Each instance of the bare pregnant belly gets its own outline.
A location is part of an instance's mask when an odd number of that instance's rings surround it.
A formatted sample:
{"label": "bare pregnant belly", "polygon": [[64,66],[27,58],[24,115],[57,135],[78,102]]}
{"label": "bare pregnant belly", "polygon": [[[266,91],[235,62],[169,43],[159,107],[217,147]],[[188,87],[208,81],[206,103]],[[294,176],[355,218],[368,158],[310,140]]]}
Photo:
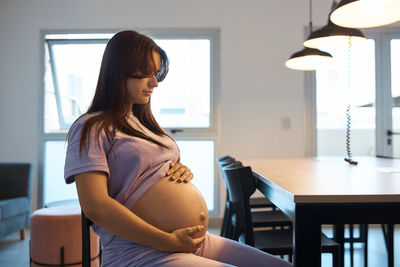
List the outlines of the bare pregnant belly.
{"label": "bare pregnant belly", "polygon": [[162,178],[143,195],[132,208],[131,211],[149,223],[158,228],[167,232],[171,232],[177,229],[197,225],[203,225],[205,230],[193,236],[194,237],[199,237],[204,235],[208,226],[208,210],[203,197],[196,187],[191,183],[180,183],[169,181],[168,178]]}

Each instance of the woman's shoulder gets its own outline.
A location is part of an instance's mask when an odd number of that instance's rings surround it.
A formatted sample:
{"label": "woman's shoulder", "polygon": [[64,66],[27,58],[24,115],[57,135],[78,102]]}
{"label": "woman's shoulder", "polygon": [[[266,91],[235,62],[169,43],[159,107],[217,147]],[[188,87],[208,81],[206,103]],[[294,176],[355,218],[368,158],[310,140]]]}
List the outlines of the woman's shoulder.
{"label": "woman's shoulder", "polygon": [[72,125],[72,126],[77,125],[78,125],[82,126],[85,122],[91,118],[96,116],[102,114],[102,112],[95,112],[91,113],[86,113],[77,118],[76,120]]}
{"label": "woman's shoulder", "polygon": [[82,115],[77,119],[75,121],[71,126],[69,131],[70,133],[80,131],[88,120],[100,114],[102,114],[102,112],[94,112],[92,113],[86,113]]}

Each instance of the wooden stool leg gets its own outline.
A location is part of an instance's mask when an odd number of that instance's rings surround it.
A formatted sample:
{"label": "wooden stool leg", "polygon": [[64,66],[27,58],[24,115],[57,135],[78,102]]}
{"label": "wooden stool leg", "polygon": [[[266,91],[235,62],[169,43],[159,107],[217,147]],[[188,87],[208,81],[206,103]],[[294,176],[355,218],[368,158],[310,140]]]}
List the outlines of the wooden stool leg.
{"label": "wooden stool leg", "polygon": [[21,240],[25,240],[25,232],[26,234],[25,229],[21,229],[23,230],[20,230],[20,238]]}

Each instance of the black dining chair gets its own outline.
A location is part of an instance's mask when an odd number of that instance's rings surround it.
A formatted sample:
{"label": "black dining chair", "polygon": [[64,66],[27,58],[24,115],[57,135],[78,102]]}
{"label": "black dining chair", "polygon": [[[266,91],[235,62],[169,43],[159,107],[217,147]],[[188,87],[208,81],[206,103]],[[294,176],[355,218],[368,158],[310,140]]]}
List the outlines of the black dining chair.
{"label": "black dining chair", "polygon": [[[250,207],[252,210],[251,214],[254,227],[270,227],[275,228],[279,227],[282,228],[286,227],[288,228],[292,227],[291,221],[279,210],[277,210],[275,206],[264,197],[264,198],[250,198]],[[229,200],[229,195],[227,190],[226,200],[225,204],[225,208],[221,230],[221,236],[232,239],[235,239],[233,234],[234,232],[235,218],[236,218],[234,205]],[[232,167],[239,167],[243,166],[241,162],[235,161],[232,157],[228,160],[218,162],[220,167],[221,175],[226,186],[225,176],[222,170],[223,167],[228,165]],[[252,199],[256,199],[258,200],[252,203]]]}
{"label": "black dining chair", "polygon": [[[289,261],[291,261],[293,252],[293,234],[292,229],[254,230],[249,201],[250,197],[256,189],[256,183],[250,167],[237,167],[229,165],[222,168],[225,174],[229,195],[230,201],[235,207],[236,216],[234,238],[241,242],[257,248],[268,253],[275,255],[289,255]],[[323,253],[333,253],[333,267],[338,267],[340,263],[340,245],[321,232],[321,247]]]}
{"label": "black dining chair", "polygon": [[[269,200],[264,197],[252,197],[250,200],[250,204],[251,208],[269,208],[271,207],[275,209],[276,208]],[[236,161],[235,158],[228,155],[225,156],[217,158],[218,165],[221,178],[223,178],[223,176],[222,167],[232,163]]]}

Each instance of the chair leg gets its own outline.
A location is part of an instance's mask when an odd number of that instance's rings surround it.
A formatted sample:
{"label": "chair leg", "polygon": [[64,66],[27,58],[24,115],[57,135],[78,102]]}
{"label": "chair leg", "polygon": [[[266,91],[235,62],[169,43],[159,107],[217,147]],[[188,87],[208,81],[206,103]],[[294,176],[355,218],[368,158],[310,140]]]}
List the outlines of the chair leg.
{"label": "chair leg", "polygon": [[227,237],[227,230],[229,221],[229,217],[228,212],[229,214],[228,202],[227,204],[226,202],[225,207],[223,218],[221,229],[220,236],[225,237]]}
{"label": "chair leg", "polygon": [[339,260],[339,264],[337,264],[341,267],[344,267],[344,261],[345,251],[344,244],[345,240],[344,229],[344,224],[335,224],[334,226],[333,224],[334,236],[334,240],[340,244],[340,246],[338,254]]}
{"label": "chair leg", "polygon": [[[226,238],[231,239],[237,241],[238,241],[239,236],[235,236],[237,235],[235,225],[233,225],[232,220],[230,220],[227,225],[227,227]],[[229,217],[232,218],[232,215]]]}
{"label": "chair leg", "polygon": [[368,265],[368,224],[364,224],[360,225],[360,237],[362,233],[362,238],[364,241],[364,267],[367,267]]}
{"label": "chair leg", "polygon": [[[237,232],[237,228],[235,224],[237,223],[236,218],[234,224],[234,219],[236,207],[235,207],[234,203],[230,202],[227,202],[227,209],[225,210],[224,219],[225,223],[224,221],[225,232],[224,230],[225,237],[224,235],[223,237],[237,241],[239,240],[239,236]],[[227,220],[225,222],[225,218],[226,216]]]}
{"label": "chair leg", "polygon": [[393,267],[394,265],[394,229],[394,225],[392,224],[388,224],[387,227],[387,240],[388,246],[387,244],[388,258],[388,267]]}
{"label": "chair leg", "polygon": [[25,233],[26,229],[22,229],[21,231],[20,229],[20,240],[25,240],[26,232]]}
{"label": "chair leg", "polygon": [[393,267],[394,265],[394,254],[393,243],[394,225],[392,224],[383,224],[381,225],[387,251],[388,259],[388,267]]}
{"label": "chair leg", "polygon": [[333,251],[332,254],[332,266],[335,267],[340,267],[340,249]]}
{"label": "chair leg", "polygon": [[353,267],[354,265],[354,226],[355,225],[351,224],[349,226],[349,235],[350,251],[350,266]]}

